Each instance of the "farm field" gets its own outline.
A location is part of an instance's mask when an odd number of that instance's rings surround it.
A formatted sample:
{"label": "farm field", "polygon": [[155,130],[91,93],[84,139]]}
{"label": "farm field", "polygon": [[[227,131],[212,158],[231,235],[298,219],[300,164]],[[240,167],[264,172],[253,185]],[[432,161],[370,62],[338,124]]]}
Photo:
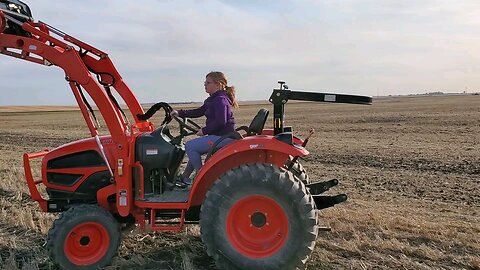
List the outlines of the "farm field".
{"label": "farm field", "polygon": [[[332,227],[332,232],[320,232],[315,249],[307,264],[307,269],[480,269],[480,95],[466,95],[462,96],[414,97],[394,97],[375,99],[373,105],[326,104],[303,102],[287,104],[285,122],[292,126],[296,135],[303,138],[312,127],[316,130],[307,147],[311,154],[301,161],[312,180],[339,179],[340,183],[331,193],[347,193],[349,197],[347,202],[319,212],[320,224]],[[31,201],[24,178],[22,154],[52,149],[65,143],[90,136],[79,111],[62,108],[27,110],[0,108],[0,269],[59,269],[49,258],[44,245],[48,231],[56,215],[42,213],[37,204]],[[113,265],[104,269],[215,269],[213,260],[208,257],[201,242],[199,226],[189,225],[180,233],[148,233],[126,232]],[[237,125],[248,125],[260,107],[271,109],[271,104],[248,104],[235,111]],[[160,123],[164,116],[156,116],[153,123]],[[265,126],[271,128],[271,117]]]}

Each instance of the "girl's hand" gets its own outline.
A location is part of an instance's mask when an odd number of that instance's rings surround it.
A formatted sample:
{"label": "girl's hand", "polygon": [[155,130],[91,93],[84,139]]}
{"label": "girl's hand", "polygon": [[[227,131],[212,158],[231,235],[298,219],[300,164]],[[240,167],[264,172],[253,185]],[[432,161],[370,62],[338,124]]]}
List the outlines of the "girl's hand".
{"label": "girl's hand", "polygon": [[178,111],[177,110],[173,110],[170,114],[171,118],[172,117],[178,116]]}
{"label": "girl's hand", "polygon": [[204,135],[202,131],[202,129],[199,129],[197,133],[195,134],[198,136],[203,136]]}

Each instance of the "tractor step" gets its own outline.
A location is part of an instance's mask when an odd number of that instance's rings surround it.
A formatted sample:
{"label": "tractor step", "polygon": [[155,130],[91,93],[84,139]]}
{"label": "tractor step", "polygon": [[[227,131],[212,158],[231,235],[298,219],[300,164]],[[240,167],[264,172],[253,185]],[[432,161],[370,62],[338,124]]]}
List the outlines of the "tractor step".
{"label": "tractor step", "polygon": [[330,196],[316,195],[312,195],[313,198],[315,202],[317,209],[323,209],[331,207],[335,205],[346,201],[347,199],[347,195],[345,194],[338,194],[340,195]]}
{"label": "tractor step", "polygon": [[185,223],[185,209],[180,209],[174,210],[169,213],[161,213],[163,211],[156,209],[151,209],[149,215],[150,213],[149,224],[149,228],[154,231],[181,231]]}
{"label": "tractor step", "polygon": [[166,203],[170,202],[177,203],[183,203],[188,201],[189,195],[190,190],[186,189],[176,189],[172,190],[166,191],[161,194],[146,194],[144,200],[146,202],[153,203],[157,203],[161,202]]}
{"label": "tractor step", "polygon": [[321,182],[312,183],[305,186],[309,189],[309,190],[312,195],[317,195],[323,193],[327,191],[331,188],[335,186],[339,183],[337,179],[332,179],[327,181]]}

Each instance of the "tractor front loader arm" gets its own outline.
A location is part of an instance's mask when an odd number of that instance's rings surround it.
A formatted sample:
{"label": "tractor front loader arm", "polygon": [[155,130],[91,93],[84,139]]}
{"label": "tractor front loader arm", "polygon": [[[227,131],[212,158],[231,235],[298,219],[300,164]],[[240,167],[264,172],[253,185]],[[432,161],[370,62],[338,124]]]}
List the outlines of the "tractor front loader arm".
{"label": "tractor front loader arm", "polygon": [[[107,164],[116,188],[117,197],[122,199],[117,201],[117,208],[120,215],[125,216],[129,214],[133,203],[131,176],[131,170],[123,165],[129,166],[131,158],[132,149],[133,128],[142,132],[154,130],[153,124],[147,120],[140,120],[137,115],[145,114],[143,109],[134,94],[125,83],[109,57],[108,54],[69,35],[52,26],[40,21],[34,21],[27,5],[17,0],[0,0],[0,54],[47,66],[58,66],[64,70],[66,79],[74,95],[92,137],[96,139],[99,151]],[[90,96],[104,119],[112,140],[116,146],[108,160],[100,141],[96,123],[91,119],[95,117],[93,110],[85,96],[84,91]],[[131,126],[128,118],[124,113],[113,95],[111,90],[116,90],[127,106],[136,124]]]}
{"label": "tractor front loader arm", "polygon": [[[151,122],[138,119],[136,115],[144,113],[143,109],[134,94],[125,83],[109,57],[108,54],[61,31],[41,21],[36,22],[31,18],[31,14],[27,15],[4,9],[0,7],[0,53],[12,57],[47,66],[56,65],[65,70],[65,77],[68,82],[74,82],[85,89],[94,101],[104,117],[113,136],[115,132],[111,129],[116,129],[122,134],[129,121],[124,118],[116,100],[110,92],[110,88],[114,88],[124,101],[132,115],[137,127],[142,131],[154,130]],[[79,90],[74,83],[71,87],[74,93]],[[106,96],[107,102],[98,101]],[[108,114],[107,110],[112,110],[115,115]],[[89,123],[90,119],[84,119]],[[120,126],[119,129],[112,126]]]}

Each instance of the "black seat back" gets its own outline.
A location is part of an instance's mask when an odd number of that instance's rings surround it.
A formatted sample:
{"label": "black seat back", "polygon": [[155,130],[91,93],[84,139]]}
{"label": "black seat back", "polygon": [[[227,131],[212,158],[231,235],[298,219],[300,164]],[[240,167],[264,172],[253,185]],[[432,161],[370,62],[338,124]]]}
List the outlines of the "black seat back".
{"label": "black seat back", "polygon": [[261,134],[263,130],[266,121],[268,117],[269,111],[263,108],[258,111],[258,112],[252,121],[248,128],[246,126],[242,126],[236,129],[236,131],[230,133],[223,136],[215,142],[208,154],[205,160],[208,160],[218,149],[218,145],[224,140],[228,138],[239,140],[244,137],[237,131],[242,130],[247,132],[246,136],[257,135]]}
{"label": "black seat back", "polygon": [[263,108],[259,110],[257,114],[252,121],[248,128],[247,132],[247,136],[254,135],[258,135],[262,133],[265,124],[268,117],[269,111]]}

